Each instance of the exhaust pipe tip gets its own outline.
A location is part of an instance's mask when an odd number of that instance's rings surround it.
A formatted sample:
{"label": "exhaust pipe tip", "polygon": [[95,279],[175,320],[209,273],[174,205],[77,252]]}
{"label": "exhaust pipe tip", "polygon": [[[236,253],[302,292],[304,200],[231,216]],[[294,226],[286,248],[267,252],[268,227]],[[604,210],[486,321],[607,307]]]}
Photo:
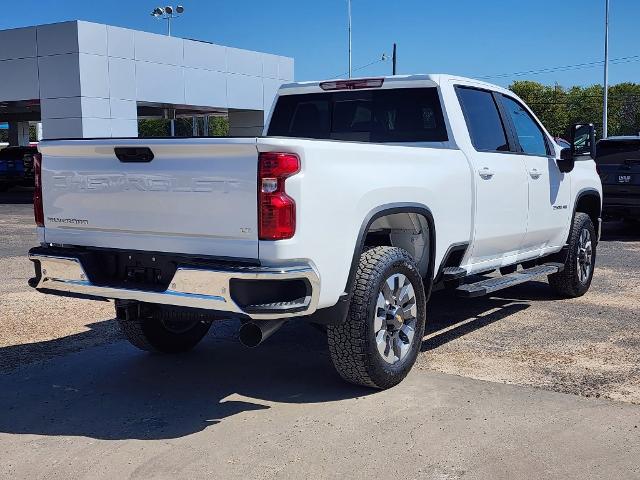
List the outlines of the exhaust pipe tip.
{"label": "exhaust pipe tip", "polygon": [[255,322],[252,321],[242,324],[239,331],[239,341],[245,346],[251,348],[255,348],[268,338],[287,322],[284,320],[266,320]]}
{"label": "exhaust pipe tip", "polygon": [[239,333],[239,339],[242,345],[250,348],[254,348],[261,344],[264,339],[264,336],[259,326],[252,322],[248,322],[243,324],[240,328]]}

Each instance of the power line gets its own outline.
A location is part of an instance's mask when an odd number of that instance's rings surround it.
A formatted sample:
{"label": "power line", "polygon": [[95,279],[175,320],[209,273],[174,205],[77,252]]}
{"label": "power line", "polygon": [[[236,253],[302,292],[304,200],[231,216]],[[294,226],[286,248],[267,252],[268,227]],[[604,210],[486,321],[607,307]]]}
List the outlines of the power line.
{"label": "power line", "polygon": [[[551,67],[532,70],[498,74],[479,77],[481,79],[491,79],[522,76],[533,75],[583,69],[601,66],[604,64],[604,60],[588,62],[570,65]],[[635,55],[631,56],[621,57],[609,60],[611,64],[622,64],[640,61],[640,55]]]}
{"label": "power line", "polygon": [[[352,72],[358,71],[369,67],[387,60],[386,55],[383,56],[383,57],[379,59],[369,63],[353,69]],[[348,75],[350,73],[346,72],[345,73],[331,77],[331,79],[342,78]]]}

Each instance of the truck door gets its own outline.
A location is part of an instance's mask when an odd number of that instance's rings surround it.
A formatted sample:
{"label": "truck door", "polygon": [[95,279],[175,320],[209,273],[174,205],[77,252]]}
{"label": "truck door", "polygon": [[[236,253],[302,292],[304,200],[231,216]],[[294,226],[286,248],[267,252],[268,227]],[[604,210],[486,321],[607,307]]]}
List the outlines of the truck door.
{"label": "truck door", "polygon": [[525,106],[515,99],[501,94],[502,103],[507,114],[507,121],[510,121],[519,150],[524,157],[528,180],[529,213],[527,224],[527,232],[521,247],[522,252],[535,251],[549,247],[558,247],[566,242],[566,228],[573,210],[570,204],[570,174],[561,173],[555,161],[555,152],[543,129]]}
{"label": "truck door", "polygon": [[477,265],[476,270],[501,266],[503,258],[517,255],[525,235],[528,209],[528,183],[524,156],[515,153],[514,146],[509,143],[507,132],[499,111],[498,94],[485,90],[457,85],[456,90],[463,112],[474,151],[471,156],[475,179],[475,222],[470,263]]}

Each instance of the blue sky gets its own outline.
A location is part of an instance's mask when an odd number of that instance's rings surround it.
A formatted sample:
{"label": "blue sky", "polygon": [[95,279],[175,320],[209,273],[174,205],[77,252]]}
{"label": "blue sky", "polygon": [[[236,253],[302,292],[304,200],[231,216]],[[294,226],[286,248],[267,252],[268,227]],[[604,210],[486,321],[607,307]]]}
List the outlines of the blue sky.
{"label": "blue sky", "polygon": [[[452,1],[420,0],[353,0],[353,60],[355,68],[376,61],[384,51],[390,55],[392,42],[397,42],[399,51],[399,73],[423,73],[444,72],[476,77],[482,77],[599,61],[603,58],[604,0],[460,0]],[[296,59],[296,80],[330,78],[347,72],[346,0],[182,0],[187,14],[174,23],[174,35],[227,45],[291,56]],[[6,1],[0,18],[0,29],[75,19],[81,19],[160,33],[164,32],[164,24],[152,18],[148,13],[162,2],[143,0],[113,2],[89,0],[23,0],[16,2]],[[640,0],[611,0],[611,58],[619,58],[640,55]],[[491,79],[495,83],[507,85],[515,78],[528,78],[567,86],[576,84],[585,85],[602,82],[602,68],[598,67],[515,77],[510,75]],[[611,82],[640,81],[640,61],[640,57],[611,66]],[[391,61],[374,64],[355,73],[361,76],[377,75],[391,72]]]}

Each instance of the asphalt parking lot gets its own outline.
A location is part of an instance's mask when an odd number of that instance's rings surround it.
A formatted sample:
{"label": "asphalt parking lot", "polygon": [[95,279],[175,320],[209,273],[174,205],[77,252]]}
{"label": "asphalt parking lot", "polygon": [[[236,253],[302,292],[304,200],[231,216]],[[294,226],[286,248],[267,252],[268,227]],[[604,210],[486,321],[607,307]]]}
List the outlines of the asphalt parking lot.
{"label": "asphalt parking lot", "polygon": [[[555,299],[544,281],[518,286],[490,298],[461,301],[444,292],[435,295],[429,309],[429,323],[418,365],[404,384],[387,392],[373,392],[344,385],[332,371],[322,333],[306,325],[289,324],[257,350],[246,350],[235,340],[237,324],[225,321],[215,325],[206,341],[195,352],[179,357],[161,357],[139,353],[122,340],[115,325],[111,304],[50,297],[32,292],[25,284],[32,271],[24,252],[35,243],[28,191],[0,194],[0,269],[3,279],[0,288],[0,475],[4,478],[190,478],[207,475],[222,478],[283,478],[348,476],[359,479],[373,474],[403,478],[640,478],[640,240],[640,232],[619,223],[606,224],[592,289],[585,297],[573,300]],[[404,455],[403,462],[380,461],[383,456]]]}

